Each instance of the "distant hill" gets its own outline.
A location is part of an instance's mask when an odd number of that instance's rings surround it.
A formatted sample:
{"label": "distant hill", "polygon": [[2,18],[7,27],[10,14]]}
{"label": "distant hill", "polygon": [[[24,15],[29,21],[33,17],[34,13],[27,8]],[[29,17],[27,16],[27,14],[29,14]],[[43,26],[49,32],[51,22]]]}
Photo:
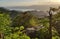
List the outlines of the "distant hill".
{"label": "distant hill", "polygon": [[[12,19],[18,15],[18,14],[25,13],[21,11],[11,10],[1,7],[0,8],[0,12],[5,13],[10,15]],[[33,10],[31,11],[26,11],[24,12],[30,13],[38,17],[39,18],[47,17],[48,16],[48,12],[46,11],[41,11]]]}
{"label": "distant hill", "polygon": [[44,11],[30,11],[30,13],[39,18],[43,18],[48,16],[48,12]]}
{"label": "distant hill", "polygon": [[27,9],[33,10],[31,9],[38,10],[44,10],[42,11],[46,10],[44,11],[49,10],[49,7],[55,7],[60,6],[60,5],[56,5],[58,4],[54,5],[53,4],[51,5],[38,5],[26,6],[19,6],[9,7],[5,7],[9,9],[20,10],[27,10],[25,9],[29,10]]}

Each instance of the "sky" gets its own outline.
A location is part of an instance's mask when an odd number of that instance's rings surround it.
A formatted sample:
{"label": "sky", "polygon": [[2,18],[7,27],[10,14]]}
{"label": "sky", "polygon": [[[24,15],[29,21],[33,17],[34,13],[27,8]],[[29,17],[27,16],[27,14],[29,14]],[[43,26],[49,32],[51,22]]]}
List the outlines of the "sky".
{"label": "sky", "polygon": [[25,6],[38,5],[43,5],[51,3],[55,2],[53,3],[58,2],[59,4],[60,0],[0,0],[0,6]]}

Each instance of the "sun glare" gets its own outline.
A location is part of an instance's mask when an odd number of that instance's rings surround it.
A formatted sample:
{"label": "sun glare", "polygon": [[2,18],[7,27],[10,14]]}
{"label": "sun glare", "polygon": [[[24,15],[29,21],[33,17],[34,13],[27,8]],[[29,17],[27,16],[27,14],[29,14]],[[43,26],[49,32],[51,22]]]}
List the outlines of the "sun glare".
{"label": "sun glare", "polygon": [[60,0],[51,0],[51,2],[60,2]]}

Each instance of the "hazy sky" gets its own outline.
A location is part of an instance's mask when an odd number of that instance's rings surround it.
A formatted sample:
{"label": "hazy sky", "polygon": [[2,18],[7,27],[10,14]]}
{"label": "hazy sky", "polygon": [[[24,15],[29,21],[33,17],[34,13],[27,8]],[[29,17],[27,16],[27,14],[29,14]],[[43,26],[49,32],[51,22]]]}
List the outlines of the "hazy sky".
{"label": "hazy sky", "polygon": [[27,6],[36,5],[40,5],[49,4],[51,2],[60,2],[60,0],[0,0],[0,6]]}

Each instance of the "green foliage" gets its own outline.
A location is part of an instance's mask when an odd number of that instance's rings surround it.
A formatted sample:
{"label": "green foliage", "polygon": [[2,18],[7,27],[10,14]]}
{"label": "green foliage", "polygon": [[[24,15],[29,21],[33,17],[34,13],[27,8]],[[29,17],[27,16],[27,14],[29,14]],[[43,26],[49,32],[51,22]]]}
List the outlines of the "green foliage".
{"label": "green foliage", "polygon": [[18,27],[22,25],[26,28],[29,27],[34,26],[38,26],[38,18],[29,13],[27,13],[23,14],[25,13],[18,15],[13,21],[14,26],[18,26]]}
{"label": "green foliage", "polygon": [[9,15],[4,14],[0,14],[0,32],[6,32],[8,28],[9,31],[10,27],[11,26],[9,26],[11,22],[9,16]]}
{"label": "green foliage", "polygon": [[47,18],[42,18],[39,20],[40,24],[41,25],[42,25],[47,28],[49,27],[49,19]]}
{"label": "green foliage", "polygon": [[20,30],[23,30],[25,28],[22,26],[21,25]]}
{"label": "green foliage", "polygon": [[60,37],[59,36],[56,36],[52,37],[52,39],[60,39]]}
{"label": "green foliage", "polygon": [[[31,38],[32,39],[48,39],[49,35],[49,29],[48,31],[49,25],[49,21],[48,17],[43,18],[39,18],[39,19],[33,15],[31,14],[29,13],[31,12],[25,12],[23,13],[18,15],[13,19],[15,20],[11,20],[10,16],[7,14],[0,14],[0,34],[4,33],[2,34],[4,34],[4,39],[31,39],[29,38],[31,37],[27,36],[28,32],[27,34],[26,31],[27,33],[26,28],[31,27],[33,26],[35,28],[34,26],[41,26],[41,25],[45,28],[42,28],[38,31],[37,31],[32,34],[36,34],[35,38]],[[58,12],[56,13],[58,14],[53,15],[52,19],[53,17],[53,23],[52,24],[56,23],[56,20],[57,22],[57,23],[58,24],[54,25],[55,27],[57,25],[58,26],[60,26],[60,22],[59,23],[58,21],[60,21],[60,15],[60,11]],[[54,28],[54,27],[52,29],[52,39],[60,39],[58,32],[57,33],[58,29],[56,29],[57,27]],[[5,9],[0,8],[0,12],[4,12],[7,13],[5,12],[9,13],[6,9],[6,12]],[[52,8],[52,11],[57,11],[59,9]],[[16,13],[18,12],[12,11],[12,13]],[[12,21],[12,25],[11,23]],[[11,27],[12,26],[14,27]],[[32,35],[31,34],[31,36],[32,36]],[[57,30],[57,31],[56,31],[56,30]],[[60,30],[59,30],[59,31],[60,31]]]}
{"label": "green foliage", "polygon": [[[19,28],[20,27],[16,27],[14,30],[15,32],[14,33],[10,33],[10,35],[6,35],[5,38],[6,39],[30,39],[30,37],[20,31],[20,29],[22,29],[21,30],[25,28],[22,26]],[[15,30],[17,30],[18,28],[18,31]]]}
{"label": "green foliage", "polygon": [[31,38],[26,35],[22,35],[21,37],[20,35],[20,39],[29,39]]}
{"label": "green foliage", "polygon": [[38,26],[39,25],[38,18],[34,17],[31,18],[29,24],[30,22],[31,26]]}

